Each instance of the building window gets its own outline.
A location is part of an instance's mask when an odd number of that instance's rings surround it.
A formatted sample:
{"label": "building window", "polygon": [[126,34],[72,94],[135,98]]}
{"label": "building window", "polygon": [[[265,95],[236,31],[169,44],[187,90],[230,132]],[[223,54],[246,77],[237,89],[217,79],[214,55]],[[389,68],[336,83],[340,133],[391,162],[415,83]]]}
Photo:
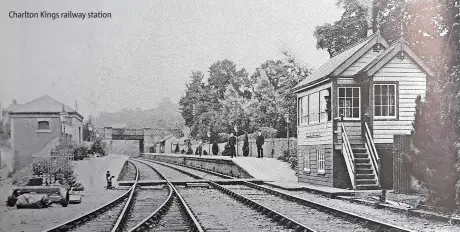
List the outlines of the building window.
{"label": "building window", "polygon": [[339,116],[343,116],[344,118],[353,119],[359,119],[360,117],[360,88],[358,87],[339,87]]}
{"label": "building window", "polygon": [[310,172],[310,152],[311,151],[307,150],[303,152],[304,157],[303,155],[304,163],[303,170],[306,172]]}
{"label": "building window", "polygon": [[316,152],[317,158],[317,173],[320,174],[325,174],[325,151],[321,150],[317,150]]}
{"label": "building window", "polygon": [[327,103],[326,98],[330,97],[329,96],[329,90],[327,89],[320,91],[319,103],[320,107],[320,117],[319,121],[321,122],[325,122],[328,121]]}
{"label": "building window", "polygon": [[310,94],[309,97],[309,109],[309,123],[315,123],[319,122],[319,92],[315,92],[317,93]]}
{"label": "building window", "polygon": [[374,116],[377,118],[396,118],[396,84],[374,84]]}
{"label": "building window", "polygon": [[298,123],[299,125],[303,123],[308,123],[308,96],[306,96],[298,98]]}
{"label": "building window", "polygon": [[50,129],[49,125],[49,121],[38,121],[38,130],[48,130]]}

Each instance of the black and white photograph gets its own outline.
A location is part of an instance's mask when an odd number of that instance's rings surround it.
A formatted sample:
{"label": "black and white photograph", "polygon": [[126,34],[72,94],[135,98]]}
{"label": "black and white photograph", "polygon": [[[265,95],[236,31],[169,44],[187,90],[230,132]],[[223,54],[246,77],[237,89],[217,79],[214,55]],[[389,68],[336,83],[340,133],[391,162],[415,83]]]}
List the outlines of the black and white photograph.
{"label": "black and white photograph", "polygon": [[92,0],[1,0],[0,6],[0,232],[132,232],[460,232],[460,0],[148,0],[126,1]]}

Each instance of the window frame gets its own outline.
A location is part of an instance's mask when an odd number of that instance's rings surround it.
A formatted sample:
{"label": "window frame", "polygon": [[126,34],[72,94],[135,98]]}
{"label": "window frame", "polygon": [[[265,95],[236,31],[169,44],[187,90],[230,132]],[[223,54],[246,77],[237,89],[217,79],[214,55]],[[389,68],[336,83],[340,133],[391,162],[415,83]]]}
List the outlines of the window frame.
{"label": "window frame", "polygon": [[[36,132],[43,133],[47,133],[51,132],[51,130],[50,119],[46,118],[38,118],[37,121],[37,125]],[[45,129],[46,128],[41,129],[40,127],[40,123],[42,122],[46,122],[48,127]]]}
{"label": "window frame", "polygon": [[[346,120],[361,120],[361,98],[361,88],[362,87],[353,85],[354,86],[339,86],[337,89],[338,93],[337,94],[337,112],[339,115],[340,118],[340,108],[341,110],[340,103],[340,89],[345,89],[345,93],[346,93],[346,89],[350,89],[348,88],[354,89],[358,89],[358,116],[357,118],[353,117],[348,117],[344,116],[343,119]],[[353,108],[353,101],[352,104],[351,108]],[[345,96],[344,99],[349,98]],[[353,98],[353,97],[354,96],[350,97]],[[345,109],[347,108],[345,107],[344,107]]]}
{"label": "window frame", "polygon": [[[303,172],[306,173],[310,173],[311,171],[311,167],[310,150],[308,149],[306,150],[304,150],[302,154],[303,154]],[[308,165],[308,166],[305,165],[309,164]],[[307,162],[308,160],[308,164]]]}
{"label": "window frame", "polygon": [[[372,86],[372,101],[373,107],[372,105],[373,116],[375,120],[398,120],[399,116],[399,86],[397,82],[374,82]],[[376,100],[375,87],[378,86],[394,86],[395,104],[394,103],[395,109],[395,115],[393,116],[377,116],[375,110],[376,104]],[[386,106],[390,106],[389,104]],[[382,106],[384,105],[380,105],[378,106]]]}
{"label": "window frame", "polygon": [[325,150],[316,150],[316,155],[317,163],[316,161],[317,167],[317,173],[320,174],[324,174],[326,173],[325,168],[325,164],[326,160],[325,155]]}

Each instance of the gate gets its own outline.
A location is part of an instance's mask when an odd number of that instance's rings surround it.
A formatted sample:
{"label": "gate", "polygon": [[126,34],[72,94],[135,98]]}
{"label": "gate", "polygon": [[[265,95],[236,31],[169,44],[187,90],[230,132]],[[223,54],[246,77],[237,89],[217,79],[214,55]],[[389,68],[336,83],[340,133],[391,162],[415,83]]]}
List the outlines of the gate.
{"label": "gate", "polygon": [[411,193],[410,182],[410,174],[408,174],[407,164],[407,160],[405,159],[405,155],[408,152],[410,143],[410,135],[394,135],[393,152],[393,188],[394,192],[399,193]]}

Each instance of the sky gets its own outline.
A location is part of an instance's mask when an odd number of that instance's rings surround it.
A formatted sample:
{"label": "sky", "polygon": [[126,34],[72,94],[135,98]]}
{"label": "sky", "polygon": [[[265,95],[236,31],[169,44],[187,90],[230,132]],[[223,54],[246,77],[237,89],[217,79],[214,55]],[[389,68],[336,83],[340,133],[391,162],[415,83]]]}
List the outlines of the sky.
{"label": "sky", "polygon": [[[78,109],[84,116],[97,114],[103,111],[114,112],[125,108],[130,109],[138,108],[147,109],[154,108],[162,98],[168,97],[176,103],[183,95],[192,71],[201,70],[207,75],[209,66],[219,60],[228,59],[236,63],[238,68],[245,68],[250,74],[266,60],[284,58],[280,51],[289,50],[299,62],[310,68],[317,68],[329,58],[327,52],[316,48],[316,41],[313,35],[315,27],[339,20],[343,10],[335,5],[336,0],[308,0],[290,1],[278,0],[248,1],[238,0],[226,1],[222,0],[166,1],[155,0],[121,1],[49,1],[1,0],[0,5],[0,27],[2,31],[0,38],[0,101],[5,108],[15,99],[22,104],[47,94],[72,107],[78,102]],[[20,12],[42,12],[59,13],[71,11],[75,13],[103,11],[112,15],[111,19],[57,19],[45,18],[21,19],[9,17],[11,11]]]}

